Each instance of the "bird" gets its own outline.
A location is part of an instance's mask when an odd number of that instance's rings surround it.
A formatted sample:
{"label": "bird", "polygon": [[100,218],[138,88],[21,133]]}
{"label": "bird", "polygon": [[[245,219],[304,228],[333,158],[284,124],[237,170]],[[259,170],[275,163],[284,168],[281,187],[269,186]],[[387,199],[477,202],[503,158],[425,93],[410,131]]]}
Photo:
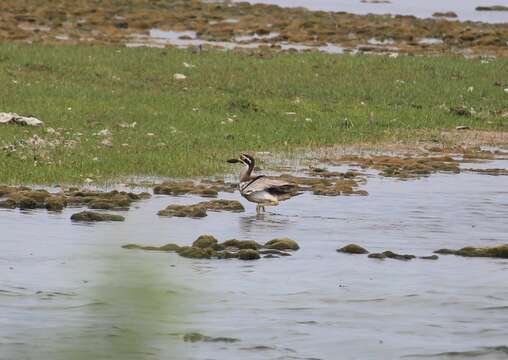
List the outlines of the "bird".
{"label": "bird", "polygon": [[257,204],[256,209],[257,215],[265,211],[265,206],[277,206],[279,202],[301,194],[298,185],[284,180],[270,178],[264,175],[252,176],[255,165],[255,159],[250,155],[243,153],[237,158],[227,160],[228,163],[242,163],[246,167],[240,174],[239,190],[241,195],[249,201]]}

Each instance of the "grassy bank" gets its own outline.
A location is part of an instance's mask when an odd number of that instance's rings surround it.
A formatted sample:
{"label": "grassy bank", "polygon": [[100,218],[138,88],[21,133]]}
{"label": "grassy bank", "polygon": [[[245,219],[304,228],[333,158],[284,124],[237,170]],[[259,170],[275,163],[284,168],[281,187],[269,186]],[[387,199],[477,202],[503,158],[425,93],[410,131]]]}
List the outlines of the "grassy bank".
{"label": "grassy bank", "polygon": [[[391,140],[417,140],[423,134],[467,124],[473,129],[508,130],[508,118],[502,114],[508,112],[508,95],[503,90],[508,81],[508,61],[502,59],[485,61],[443,57],[436,58],[418,57],[340,56],[313,53],[305,54],[278,54],[268,58],[230,52],[206,52],[198,55],[186,50],[110,47],[27,45],[0,45],[0,110],[35,115],[46,122],[45,130],[0,124],[0,143],[7,148],[0,152],[0,183],[28,183],[80,182],[89,177],[99,182],[125,175],[193,176],[213,174],[228,168],[224,160],[240,151],[290,150],[294,148]],[[45,140],[35,147],[24,142],[35,134]],[[174,73],[186,74],[186,80],[174,80]],[[94,135],[107,128],[112,134],[103,136]],[[137,126],[125,128],[119,125],[133,123]],[[467,114],[472,106],[474,114]]]}

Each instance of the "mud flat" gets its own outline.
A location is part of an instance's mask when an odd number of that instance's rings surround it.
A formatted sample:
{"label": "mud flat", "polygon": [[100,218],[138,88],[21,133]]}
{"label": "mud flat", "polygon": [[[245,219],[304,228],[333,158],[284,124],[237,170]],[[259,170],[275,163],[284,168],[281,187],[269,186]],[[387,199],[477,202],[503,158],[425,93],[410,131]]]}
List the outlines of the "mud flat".
{"label": "mud flat", "polygon": [[[84,43],[131,44],[161,46],[171,46],[171,41],[161,44],[149,35],[154,31],[165,31],[182,32],[174,37],[173,45],[180,41],[197,39],[208,45],[214,42],[220,47],[234,47],[235,39],[243,36],[242,44],[254,43],[265,51],[291,49],[292,44],[306,45],[305,50],[319,49],[330,44],[349,51],[392,53],[425,53],[429,54],[456,53],[471,55],[493,55],[501,57],[508,57],[508,25],[452,21],[445,19],[421,19],[413,16],[389,15],[357,15],[340,12],[311,11],[303,8],[283,8],[273,5],[238,3],[233,4],[207,3],[196,1],[171,1],[162,3],[140,0],[133,2],[114,2],[110,0],[98,4],[71,0],[56,11],[52,2],[26,0],[22,2],[10,1],[0,3],[0,17],[2,24],[0,39],[4,41],[59,43]],[[381,41],[389,40],[392,44],[374,46],[367,44],[372,38]],[[148,35],[140,44],[139,35]],[[424,39],[438,39],[431,44]]]}

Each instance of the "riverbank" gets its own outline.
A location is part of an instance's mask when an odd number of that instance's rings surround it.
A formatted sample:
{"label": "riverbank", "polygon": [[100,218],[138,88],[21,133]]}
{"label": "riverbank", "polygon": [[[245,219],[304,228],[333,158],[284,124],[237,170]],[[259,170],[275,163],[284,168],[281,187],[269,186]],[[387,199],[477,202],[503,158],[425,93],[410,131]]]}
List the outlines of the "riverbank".
{"label": "riverbank", "polygon": [[458,57],[398,57],[278,53],[267,57],[211,50],[199,53],[177,49],[126,48],[117,46],[0,45],[0,111],[36,116],[45,122],[44,128],[0,124],[0,169],[0,184],[42,184],[95,182],[101,183],[128,176],[186,177],[211,175],[231,170],[225,160],[241,151],[260,152],[290,152],[334,146],[364,144],[381,147],[387,143],[407,146],[442,143],[459,145],[469,138],[475,140],[474,147],[481,144],[504,145],[508,128],[507,87],[508,61],[501,59],[483,60]]}

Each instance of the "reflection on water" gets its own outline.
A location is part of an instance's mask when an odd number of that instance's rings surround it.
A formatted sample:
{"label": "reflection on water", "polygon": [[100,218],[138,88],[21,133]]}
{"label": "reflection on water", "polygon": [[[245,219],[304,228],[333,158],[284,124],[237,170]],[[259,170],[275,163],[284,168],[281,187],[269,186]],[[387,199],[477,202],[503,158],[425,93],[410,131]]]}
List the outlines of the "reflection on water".
{"label": "reflection on water", "polygon": [[[0,347],[3,359],[36,358],[97,358],[109,353],[111,358],[176,359],[335,359],[340,350],[341,358],[390,358],[428,356],[445,358],[454,353],[477,353],[487,359],[503,358],[508,336],[508,290],[506,283],[507,260],[441,256],[438,261],[413,260],[408,262],[370,259],[365,256],[340,254],[334,250],[348,243],[358,243],[373,252],[388,250],[422,256],[442,247],[490,246],[508,242],[508,177],[464,173],[457,175],[438,174],[420,180],[406,181],[370,176],[365,188],[371,195],[364,197],[321,197],[306,193],[257,216],[253,205],[245,202],[238,194],[220,194],[225,199],[240,199],[247,207],[246,213],[210,213],[205,219],[159,218],[154,214],[171,203],[193,203],[203,199],[192,196],[173,197],[158,196],[138,204],[125,214],[126,222],[85,225],[72,224],[68,218],[77,209],[67,209],[61,214],[48,215],[45,210],[24,214],[10,210],[0,210]],[[289,237],[298,241],[301,247],[293,256],[252,262],[184,259],[174,254],[125,250],[120,246],[127,243],[160,245],[171,242],[186,245],[202,234],[212,234],[221,240],[233,238],[266,241],[276,237]],[[193,332],[206,335],[198,341],[184,341],[183,334]],[[508,160],[480,164],[496,168],[508,168]]]}

